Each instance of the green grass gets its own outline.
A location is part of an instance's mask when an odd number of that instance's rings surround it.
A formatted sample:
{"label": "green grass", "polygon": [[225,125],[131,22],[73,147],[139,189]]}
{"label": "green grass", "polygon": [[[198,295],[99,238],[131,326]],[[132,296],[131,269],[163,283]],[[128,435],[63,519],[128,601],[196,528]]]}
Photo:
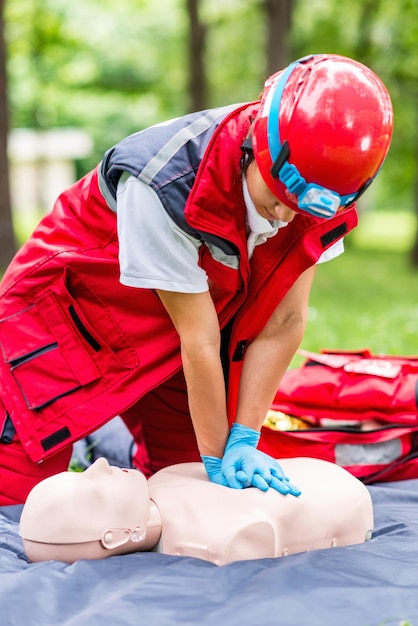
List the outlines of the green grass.
{"label": "green grass", "polygon": [[372,210],[363,212],[360,216],[359,225],[350,236],[358,246],[373,249],[403,251],[411,249],[416,233],[416,217],[411,211],[399,210],[383,210],[375,211]]}
{"label": "green grass", "polygon": [[[391,214],[382,215],[377,212],[361,219],[361,225],[350,237],[346,246],[346,252],[340,257],[318,267],[317,273],[311,295],[308,324],[301,348],[318,352],[321,348],[354,350],[368,348],[375,353],[418,355],[418,269],[410,267],[409,250],[412,244],[415,226],[411,215],[405,214],[405,219],[399,219],[399,215]],[[303,359],[296,355],[291,366],[298,366]]]}

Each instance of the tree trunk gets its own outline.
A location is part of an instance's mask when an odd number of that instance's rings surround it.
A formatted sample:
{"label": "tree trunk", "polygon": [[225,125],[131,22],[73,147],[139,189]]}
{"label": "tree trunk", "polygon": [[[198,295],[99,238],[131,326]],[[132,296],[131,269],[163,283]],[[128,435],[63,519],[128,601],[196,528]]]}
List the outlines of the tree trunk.
{"label": "tree trunk", "polygon": [[266,71],[268,76],[287,66],[291,60],[290,39],[290,33],[292,20],[293,4],[293,0],[264,0],[264,7],[266,19],[267,33],[267,45],[266,49],[267,61]]}
{"label": "tree trunk", "polygon": [[200,21],[199,12],[199,0],[187,0],[187,10],[190,24],[188,53],[189,61],[189,96],[190,110],[195,111],[207,108],[207,81],[204,57],[207,30],[205,25]]}
{"label": "tree trunk", "polygon": [[362,0],[360,7],[361,11],[358,23],[358,37],[354,47],[353,56],[366,65],[370,65],[372,60],[372,50],[373,46],[372,39],[372,33],[376,23],[376,18],[380,10],[381,0]]}
{"label": "tree trunk", "polygon": [[13,228],[9,186],[9,174],[7,149],[8,127],[8,113],[7,90],[6,65],[6,49],[4,33],[4,0],[0,0],[0,271],[3,271],[10,262],[16,251],[16,245]]}

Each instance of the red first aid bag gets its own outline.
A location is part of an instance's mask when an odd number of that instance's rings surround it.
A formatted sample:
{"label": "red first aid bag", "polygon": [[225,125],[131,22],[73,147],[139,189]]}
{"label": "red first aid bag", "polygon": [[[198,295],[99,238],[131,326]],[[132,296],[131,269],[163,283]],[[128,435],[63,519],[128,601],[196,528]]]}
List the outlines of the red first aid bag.
{"label": "red first aid bag", "polygon": [[263,427],[260,449],[277,458],[303,456],[314,457],[337,463],[365,482],[388,481],[418,477],[418,357],[374,355],[367,349],[357,352],[342,352],[326,351],[315,353],[300,351],[307,359],[301,367],[288,370],[283,378]]}

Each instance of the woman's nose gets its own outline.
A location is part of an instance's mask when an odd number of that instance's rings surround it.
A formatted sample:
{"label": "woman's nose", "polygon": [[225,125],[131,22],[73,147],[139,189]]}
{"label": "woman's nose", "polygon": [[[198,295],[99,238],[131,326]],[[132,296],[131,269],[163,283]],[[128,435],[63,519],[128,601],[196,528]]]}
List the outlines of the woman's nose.
{"label": "woman's nose", "polygon": [[278,203],[275,208],[275,211],[278,219],[284,222],[291,222],[294,218],[296,214],[297,213],[285,205],[281,203]]}

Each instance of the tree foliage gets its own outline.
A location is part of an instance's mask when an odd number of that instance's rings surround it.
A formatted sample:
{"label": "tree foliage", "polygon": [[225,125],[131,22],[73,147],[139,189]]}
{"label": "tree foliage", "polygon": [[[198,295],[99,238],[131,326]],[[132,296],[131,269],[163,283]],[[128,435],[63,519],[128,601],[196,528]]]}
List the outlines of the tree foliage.
{"label": "tree foliage", "polygon": [[87,129],[94,138],[96,149],[93,160],[106,148],[125,134],[183,111],[187,102],[184,40],[185,16],[179,3],[174,0],[164,0],[157,15],[149,3],[142,0],[86,0],[70,3],[65,0],[8,0],[7,29],[9,56],[11,122],[14,127],[48,128],[52,126],[77,126]]}

